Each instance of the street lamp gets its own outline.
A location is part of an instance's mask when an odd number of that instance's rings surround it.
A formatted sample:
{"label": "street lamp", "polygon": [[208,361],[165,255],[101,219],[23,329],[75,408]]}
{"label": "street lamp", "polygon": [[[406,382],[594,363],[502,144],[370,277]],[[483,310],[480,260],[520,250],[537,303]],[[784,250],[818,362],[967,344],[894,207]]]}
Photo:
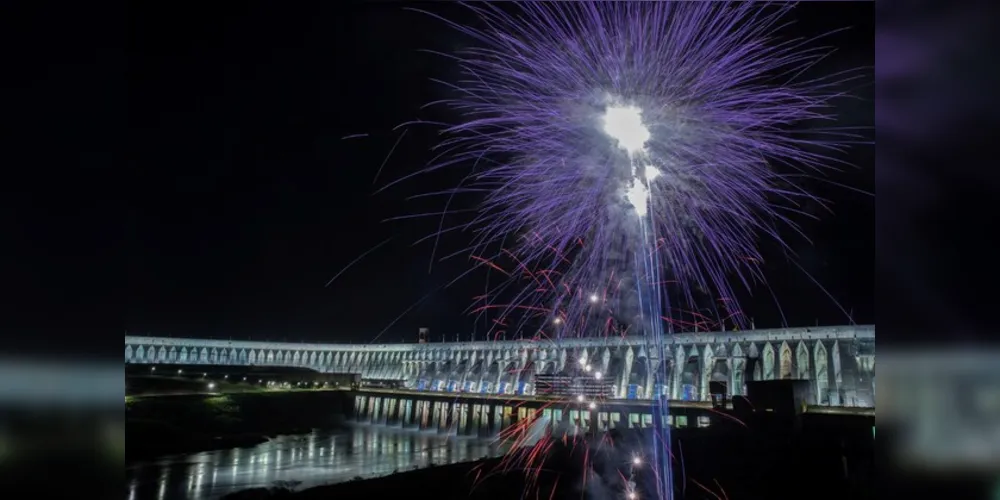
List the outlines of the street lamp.
{"label": "street lamp", "polygon": [[599,299],[598,295],[596,294],[591,294],[589,298],[590,302],[593,303],[597,303]]}

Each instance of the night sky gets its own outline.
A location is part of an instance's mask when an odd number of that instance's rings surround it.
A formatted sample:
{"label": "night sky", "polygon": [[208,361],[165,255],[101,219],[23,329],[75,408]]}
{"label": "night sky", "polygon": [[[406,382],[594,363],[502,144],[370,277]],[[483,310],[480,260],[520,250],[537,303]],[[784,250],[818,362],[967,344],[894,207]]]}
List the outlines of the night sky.
{"label": "night sky", "polygon": [[[431,17],[403,9],[403,3],[230,3],[224,8],[211,1],[191,10],[171,4],[145,5],[133,14],[131,35],[136,56],[130,68],[130,141],[136,154],[135,185],[126,192],[127,281],[124,288],[125,328],[129,334],[291,341],[368,342],[385,329],[378,342],[414,341],[417,327],[431,327],[434,339],[481,336],[484,328],[463,311],[483,288],[482,274],[474,274],[442,290],[472,264],[464,256],[431,265],[431,244],[411,244],[436,229],[437,220],[384,222],[387,218],[442,210],[440,201],[407,201],[407,196],[456,186],[463,170],[410,180],[375,194],[376,189],[423,166],[431,157],[434,133],[412,128],[388,157],[399,134],[391,128],[415,117],[448,119],[437,111],[420,111],[420,105],[442,97],[444,90],[430,78],[448,79],[457,73],[452,63],[417,49],[453,50],[468,42]],[[850,322],[814,279],[862,324],[874,323],[874,197],[855,190],[874,192],[874,146],[856,146],[845,159],[857,166],[810,184],[810,190],[831,201],[832,213],[807,206],[821,221],[802,223],[811,243],[788,232],[788,240],[811,279],[776,251],[767,250],[769,279],[789,325],[842,324]],[[810,2],[797,7],[798,22],[789,33],[816,35],[841,27],[852,28],[825,40],[841,49],[819,69],[826,72],[874,66],[874,3]],[[838,102],[839,126],[873,126],[872,86],[861,81],[852,86],[856,98]],[[766,288],[743,300],[743,308],[759,328],[781,326],[782,319]],[[460,7],[443,3],[419,4],[456,20],[465,15]],[[468,245],[467,236],[444,238],[440,256]],[[325,288],[325,284],[355,258],[391,237]],[[352,134],[369,134],[365,138],[341,139]]]}

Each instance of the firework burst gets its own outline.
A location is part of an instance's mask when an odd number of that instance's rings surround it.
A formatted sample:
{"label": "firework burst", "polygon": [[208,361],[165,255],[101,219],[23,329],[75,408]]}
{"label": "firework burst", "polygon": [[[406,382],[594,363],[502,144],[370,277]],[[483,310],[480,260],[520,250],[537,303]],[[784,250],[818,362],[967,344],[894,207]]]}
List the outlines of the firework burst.
{"label": "firework burst", "polygon": [[[662,335],[669,334],[686,310],[701,310],[706,298],[732,300],[734,287],[762,281],[760,239],[781,240],[775,227],[787,223],[798,202],[813,198],[781,171],[813,174],[831,167],[830,155],[848,136],[836,131],[811,129],[808,136],[797,134],[794,125],[827,118],[828,104],[846,77],[801,81],[797,77],[831,51],[804,40],[783,41],[775,37],[791,4],[765,6],[751,2],[533,2],[512,4],[466,3],[480,21],[476,27],[443,21],[475,40],[475,45],[448,55],[461,68],[462,78],[443,82],[454,96],[437,102],[461,118],[444,126],[436,158],[424,172],[455,166],[473,169],[461,187],[447,193],[487,193],[473,222],[451,229],[474,230],[473,261],[506,278],[477,301],[475,312],[495,311],[495,326],[555,341],[566,337],[617,334],[646,335],[652,347],[662,348]],[[743,323],[734,304],[723,311],[686,313],[691,324]],[[658,495],[670,496],[669,458],[653,453],[661,478]],[[544,438],[518,452],[521,461],[536,462],[551,443]],[[508,432],[512,441],[524,440],[529,423]]]}
{"label": "firework burst", "polygon": [[[461,187],[450,192],[488,193],[474,221],[452,229],[475,230],[474,254],[495,259],[498,246],[525,271],[558,273],[559,279],[598,290],[616,275],[636,291],[630,303],[616,304],[632,324],[637,316],[647,318],[641,329],[648,330],[654,304],[639,305],[642,287],[670,281],[678,284],[659,300],[664,308],[705,305],[699,296],[733,298],[733,287],[763,280],[759,239],[781,240],[776,230],[801,201],[814,198],[772,166],[780,164],[796,171],[820,172],[833,164],[828,153],[844,143],[846,134],[812,128],[807,136],[789,128],[804,121],[826,120],[827,105],[845,77],[799,82],[794,78],[831,51],[806,45],[812,40],[777,41],[773,36],[791,5],[764,6],[750,2],[535,2],[501,6],[485,3],[466,4],[482,22],[478,28],[446,22],[478,43],[449,56],[461,67],[463,77],[447,83],[455,96],[435,103],[461,115],[459,122],[445,126],[435,161],[421,173],[457,165],[474,169]],[[566,287],[554,286],[547,298],[552,310],[580,307]],[[508,302],[538,302],[538,294],[528,289]],[[566,321],[564,334],[586,335],[587,330]]]}

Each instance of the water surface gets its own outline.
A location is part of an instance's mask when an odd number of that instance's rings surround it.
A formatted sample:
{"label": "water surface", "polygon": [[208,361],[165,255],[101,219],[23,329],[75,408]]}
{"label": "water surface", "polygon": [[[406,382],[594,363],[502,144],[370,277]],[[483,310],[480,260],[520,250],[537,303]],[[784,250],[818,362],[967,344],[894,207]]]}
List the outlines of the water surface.
{"label": "water surface", "polygon": [[256,446],[173,456],[131,466],[126,471],[126,500],[212,500],[232,492],[250,488],[275,486],[287,482],[295,484],[297,489],[346,481],[359,477],[373,477],[425,467],[431,463],[440,465],[476,460],[497,454],[490,440],[442,435],[383,427],[362,425],[339,431],[316,431],[310,434],[282,436]]}

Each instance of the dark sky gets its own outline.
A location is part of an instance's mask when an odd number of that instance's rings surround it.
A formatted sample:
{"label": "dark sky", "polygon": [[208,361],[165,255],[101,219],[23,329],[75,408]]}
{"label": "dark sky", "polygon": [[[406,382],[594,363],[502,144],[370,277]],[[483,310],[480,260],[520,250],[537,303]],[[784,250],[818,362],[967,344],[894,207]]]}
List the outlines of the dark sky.
{"label": "dark sky", "polygon": [[[462,172],[409,181],[375,195],[376,187],[421,167],[429,158],[434,135],[410,131],[389,159],[377,184],[374,177],[397,137],[391,127],[409,119],[432,116],[418,108],[444,95],[432,77],[447,78],[456,71],[448,62],[417,49],[453,50],[465,41],[438,21],[404,9],[401,3],[285,2],[208,3],[194,10],[169,4],[145,4],[131,18],[133,59],[129,70],[130,134],[136,181],[126,192],[126,284],[122,291],[127,332],[138,334],[267,340],[368,342],[422,297],[428,297],[387,331],[378,341],[414,340],[417,327],[428,326],[437,335],[470,337],[474,321],[463,312],[484,286],[480,276],[472,276],[447,289],[439,289],[471,265],[464,257],[436,264],[429,274],[430,244],[410,245],[433,230],[436,222],[382,222],[389,217],[440,210],[440,204],[405,201],[410,195],[455,186]],[[810,188],[832,201],[833,212],[803,226],[813,243],[790,235],[789,241],[800,255],[798,262],[860,323],[874,323],[874,197],[814,181]],[[799,5],[797,32],[816,35],[842,26],[853,28],[826,41],[842,48],[825,63],[828,70],[874,65],[874,3],[814,2]],[[789,324],[843,324],[849,321],[807,275],[776,254],[768,262],[769,277]],[[857,147],[847,159],[859,167],[829,177],[834,182],[874,192],[874,146]],[[841,125],[872,125],[871,87],[858,84],[857,99],[840,102]],[[742,304],[758,327],[779,326],[782,321],[770,296],[763,288]],[[352,260],[391,236],[391,241],[368,255],[326,288],[325,283]],[[423,6],[453,17],[463,15],[457,7],[434,2]],[[448,251],[459,249],[467,242],[455,237],[442,242]],[[344,136],[364,133],[368,138],[341,140]]]}

